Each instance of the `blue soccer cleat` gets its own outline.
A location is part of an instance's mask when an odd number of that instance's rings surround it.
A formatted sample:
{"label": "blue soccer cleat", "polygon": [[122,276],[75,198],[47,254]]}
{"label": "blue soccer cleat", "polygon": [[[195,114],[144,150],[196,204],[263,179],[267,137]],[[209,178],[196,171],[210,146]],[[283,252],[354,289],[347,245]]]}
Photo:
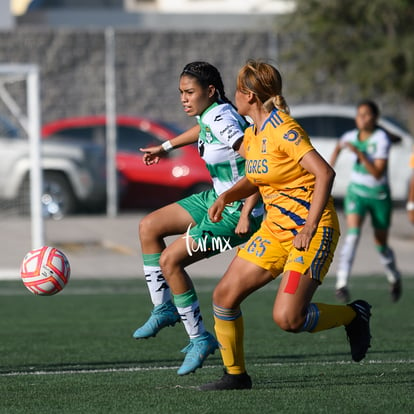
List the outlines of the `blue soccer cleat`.
{"label": "blue soccer cleat", "polygon": [[181,352],[186,353],[183,363],[176,373],[179,375],[185,375],[194,372],[197,368],[201,368],[204,361],[210,354],[214,354],[215,350],[218,349],[219,345],[217,341],[212,334],[208,332],[204,332],[201,336],[191,339],[190,340],[190,344],[185,347]]}
{"label": "blue soccer cleat", "polygon": [[165,303],[157,306],[152,310],[150,317],[145,324],[136,330],[133,334],[133,338],[138,339],[146,339],[150,337],[155,337],[158,332],[163,328],[169,326],[173,326],[181,320],[177,310],[173,303],[169,301]]}

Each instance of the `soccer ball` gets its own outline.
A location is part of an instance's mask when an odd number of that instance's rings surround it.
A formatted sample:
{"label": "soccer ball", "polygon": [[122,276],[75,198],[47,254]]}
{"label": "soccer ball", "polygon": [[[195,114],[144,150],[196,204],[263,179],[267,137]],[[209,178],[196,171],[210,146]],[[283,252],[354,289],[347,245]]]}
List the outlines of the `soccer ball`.
{"label": "soccer ball", "polygon": [[47,246],[29,251],[25,256],[21,265],[20,272],[23,283],[29,291],[36,295],[50,296],[60,292],[68,282],[71,271],[69,261],[63,252],[55,248]]}

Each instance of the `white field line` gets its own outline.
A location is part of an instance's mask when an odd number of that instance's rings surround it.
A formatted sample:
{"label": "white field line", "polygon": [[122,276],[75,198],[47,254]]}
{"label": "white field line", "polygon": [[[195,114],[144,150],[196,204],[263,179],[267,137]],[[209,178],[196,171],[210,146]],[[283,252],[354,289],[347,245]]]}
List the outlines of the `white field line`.
{"label": "white field line", "polygon": [[[3,373],[0,373],[0,377],[39,375],[63,375],[86,374],[115,373],[119,373],[124,372],[128,373],[135,372],[141,372],[169,370],[177,370],[179,366],[154,366],[150,367],[127,367],[113,368],[91,369],[76,369],[47,371],[43,370],[23,371],[15,371]],[[253,366],[260,367],[268,367],[311,366],[323,366],[346,365],[356,364],[355,362],[341,360],[343,361],[328,361],[302,362],[274,363],[252,364]],[[359,365],[409,365],[414,363],[414,359],[409,359],[407,360],[369,360],[359,363]],[[213,369],[222,368],[222,365],[207,365],[202,368]]]}

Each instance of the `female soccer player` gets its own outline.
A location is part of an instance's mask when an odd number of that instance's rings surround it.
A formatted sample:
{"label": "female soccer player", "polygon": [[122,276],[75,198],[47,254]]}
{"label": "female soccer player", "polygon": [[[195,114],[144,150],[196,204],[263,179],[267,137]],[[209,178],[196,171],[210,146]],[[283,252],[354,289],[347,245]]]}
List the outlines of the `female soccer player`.
{"label": "female soccer player", "polygon": [[330,163],[333,167],[341,151],[346,148],[354,153],[355,161],[346,195],[344,202],[344,208],[347,224],[347,233],[340,253],[337,273],[336,288],[336,298],[343,303],[348,302],[350,298],[348,283],[358,244],[363,223],[367,214],[371,215],[371,223],[374,229],[374,242],[385,270],[390,287],[391,300],[396,303],[401,295],[401,276],[397,267],[393,251],[388,244],[388,233],[391,222],[392,203],[387,175],[387,165],[392,141],[385,131],[377,126],[379,110],[374,102],[368,100],[362,102],[357,106],[356,123],[357,128],[344,134],[338,143],[331,157]]}
{"label": "female soccer player", "polygon": [[[208,216],[208,209],[220,194],[244,177],[245,160],[237,153],[244,136],[244,131],[248,124],[226,97],[222,80],[219,71],[207,62],[194,62],[186,65],[180,77],[179,86],[183,108],[187,115],[197,118],[198,125],[179,136],[159,146],[141,149],[144,153],[144,162],[148,165],[158,162],[161,156],[175,148],[198,142],[200,156],[204,159],[213,181],[213,189],[189,197],[155,211],[144,218],[140,223],[139,230],[146,281],[154,307],[150,317],[146,323],[134,332],[133,337],[139,339],[155,336],[160,330],[181,320],[190,338],[190,344],[182,350],[187,355],[178,371],[179,376],[187,374],[202,366],[204,360],[217,349],[218,345],[213,335],[206,331],[202,319],[196,293],[190,277],[184,270],[186,266],[247,241],[249,237],[260,225],[263,214],[263,205],[257,194],[244,201],[236,201],[226,206],[223,213],[224,219],[219,223],[212,223]],[[183,235],[167,247],[163,238],[172,235]]]}
{"label": "female soccer player", "polygon": [[408,218],[411,223],[414,224],[414,149],[413,151],[410,158],[410,164],[411,174],[409,186],[409,192],[406,207]]}
{"label": "female soccer player", "polygon": [[246,372],[243,345],[243,320],[240,305],[249,294],[281,275],[281,279],[273,308],[273,319],[278,326],[287,332],[316,332],[344,325],[350,342],[352,357],[356,362],[363,359],[369,346],[371,337],[369,328],[370,306],[366,301],[358,300],[349,305],[331,305],[311,302],[313,295],[327,273],[339,236],[339,225],[330,193],[335,174],[333,170],[312,146],[306,133],[289,114],[288,107],[282,95],[282,79],[276,68],[264,62],[250,60],[240,71],[237,79],[236,102],[239,113],[252,119],[254,124],[246,130],[243,145],[246,161],[246,177],[220,195],[209,211],[212,222],[220,222],[226,204],[253,194],[259,189],[265,204],[267,213],[261,227],[239,251],[215,289],[213,295],[213,308],[216,334],[225,368],[224,376],[220,380],[200,386],[201,390],[249,389],[252,385],[251,378]]}

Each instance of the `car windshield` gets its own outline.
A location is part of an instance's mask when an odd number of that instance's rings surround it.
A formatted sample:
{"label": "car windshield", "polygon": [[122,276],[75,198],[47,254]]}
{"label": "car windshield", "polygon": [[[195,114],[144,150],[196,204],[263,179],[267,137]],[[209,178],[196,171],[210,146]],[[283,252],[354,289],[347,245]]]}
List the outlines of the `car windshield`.
{"label": "car windshield", "polygon": [[356,128],[354,119],[335,116],[319,115],[321,116],[299,116],[295,117],[298,123],[300,124],[310,137],[326,138],[335,139],[340,138],[345,132]]}

